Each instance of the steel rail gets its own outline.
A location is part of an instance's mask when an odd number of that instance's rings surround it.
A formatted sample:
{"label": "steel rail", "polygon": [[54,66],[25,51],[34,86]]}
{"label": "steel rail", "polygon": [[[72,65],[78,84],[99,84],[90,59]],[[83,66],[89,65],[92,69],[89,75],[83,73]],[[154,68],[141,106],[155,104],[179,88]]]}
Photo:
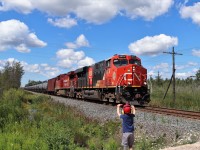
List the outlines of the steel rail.
{"label": "steel rail", "polygon": [[200,120],[200,112],[193,111],[189,111],[176,109],[166,108],[157,107],[145,106],[147,107],[139,108],[139,110],[151,112],[156,113],[168,115],[170,115],[174,116],[187,118]]}

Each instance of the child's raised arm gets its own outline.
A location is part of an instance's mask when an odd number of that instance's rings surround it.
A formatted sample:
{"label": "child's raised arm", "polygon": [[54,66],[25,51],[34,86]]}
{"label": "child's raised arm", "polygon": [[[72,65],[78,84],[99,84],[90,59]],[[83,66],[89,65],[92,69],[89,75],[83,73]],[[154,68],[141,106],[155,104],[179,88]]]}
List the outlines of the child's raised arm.
{"label": "child's raised arm", "polygon": [[135,114],[135,109],[134,105],[131,105],[132,110],[132,114]]}
{"label": "child's raised arm", "polygon": [[121,115],[120,110],[120,106],[121,108],[122,104],[118,104],[117,107],[117,113],[119,117]]}

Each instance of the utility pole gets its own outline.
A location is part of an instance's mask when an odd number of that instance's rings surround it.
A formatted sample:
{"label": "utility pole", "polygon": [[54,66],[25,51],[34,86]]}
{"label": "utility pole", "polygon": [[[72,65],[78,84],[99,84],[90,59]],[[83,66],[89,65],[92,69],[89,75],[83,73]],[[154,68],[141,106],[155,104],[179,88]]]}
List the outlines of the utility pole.
{"label": "utility pole", "polygon": [[[152,75],[150,75],[150,80],[149,78],[150,86],[150,93],[152,93],[152,84],[151,79],[152,81]],[[148,83],[148,85],[149,85],[149,84]]]}
{"label": "utility pole", "polygon": [[162,52],[165,53],[173,55],[172,56],[172,72],[173,86],[173,101],[175,102],[176,97],[175,93],[176,95],[175,90],[176,92],[175,87],[175,70],[176,72],[175,65],[175,55],[184,55],[179,53],[174,52],[174,46],[172,49],[172,52]]}

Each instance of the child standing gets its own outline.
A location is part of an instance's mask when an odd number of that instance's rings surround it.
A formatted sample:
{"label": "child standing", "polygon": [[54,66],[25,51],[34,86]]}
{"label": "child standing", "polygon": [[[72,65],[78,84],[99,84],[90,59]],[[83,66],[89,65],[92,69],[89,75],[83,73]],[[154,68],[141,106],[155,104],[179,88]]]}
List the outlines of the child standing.
{"label": "child standing", "polygon": [[[118,116],[122,119],[122,132],[123,130],[122,139],[122,145],[124,148],[124,150],[127,150],[125,149],[129,148],[129,150],[133,150],[134,134],[134,122],[135,112],[135,108],[132,104],[132,106],[128,103],[124,104],[126,105],[120,104],[118,104],[117,107],[117,112]],[[122,107],[123,105],[123,112],[125,113],[121,114],[120,111],[120,107]]]}

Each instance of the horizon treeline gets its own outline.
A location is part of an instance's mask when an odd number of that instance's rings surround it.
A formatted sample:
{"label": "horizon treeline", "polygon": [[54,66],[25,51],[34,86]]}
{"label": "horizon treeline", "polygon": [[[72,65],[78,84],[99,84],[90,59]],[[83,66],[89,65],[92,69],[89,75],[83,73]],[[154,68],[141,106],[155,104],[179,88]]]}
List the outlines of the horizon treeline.
{"label": "horizon treeline", "polygon": [[[182,85],[189,84],[200,85],[200,69],[199,69],[194,76],[190,76],[184,79],[177,78],[175,79],[177,84],[181,85],[182,83]],[[171,79],[165,78],[167,79],[163,79],[159,72],[158,71],[157,77],[156,75],[154,79],[151,75],[150,78],[149,77],[148,81],[155,85],[160,86],[165,85],[163,84],[169,83]]]}

